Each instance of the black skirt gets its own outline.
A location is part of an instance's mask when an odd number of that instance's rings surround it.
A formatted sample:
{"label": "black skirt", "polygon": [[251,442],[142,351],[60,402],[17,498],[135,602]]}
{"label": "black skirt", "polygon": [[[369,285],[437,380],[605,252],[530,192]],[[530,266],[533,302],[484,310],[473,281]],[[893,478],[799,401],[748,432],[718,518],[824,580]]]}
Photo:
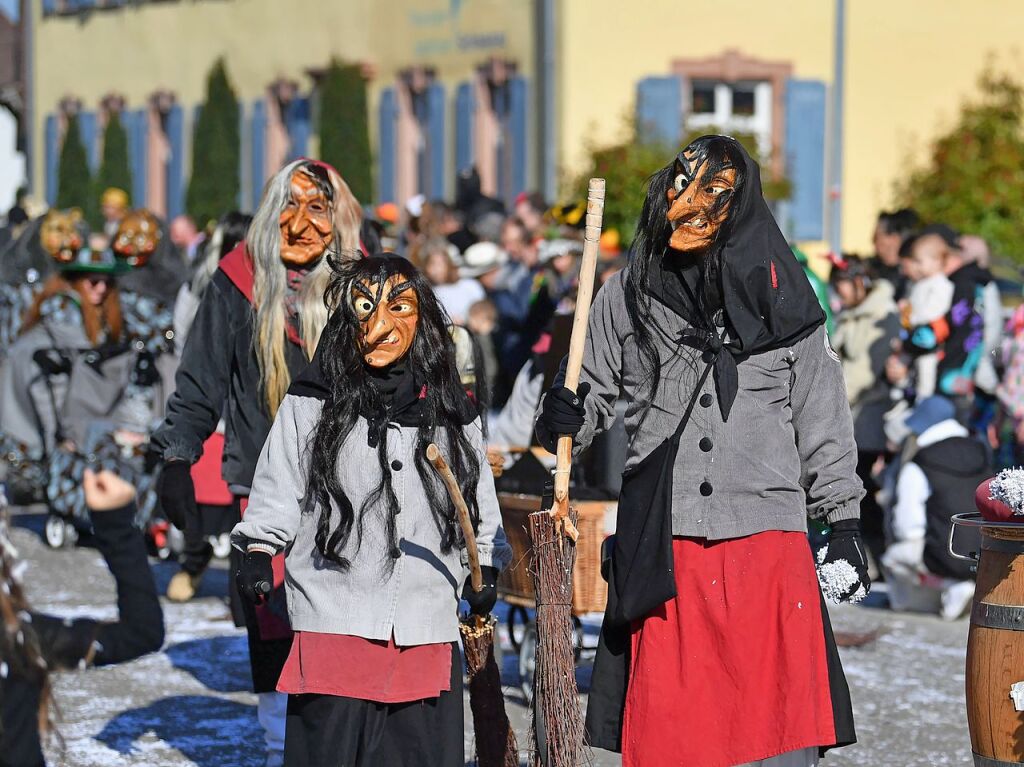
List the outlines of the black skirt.
{"label": "black skirt", "polygon": [[465,763],[463,737],[464,711],[460,652],[457,643],[452,643],[451,689],[434,698],[410,702],[389,704],[338,696],[315,694],[289,695],[287,711],[285,747],[285,767],[462,767]]}

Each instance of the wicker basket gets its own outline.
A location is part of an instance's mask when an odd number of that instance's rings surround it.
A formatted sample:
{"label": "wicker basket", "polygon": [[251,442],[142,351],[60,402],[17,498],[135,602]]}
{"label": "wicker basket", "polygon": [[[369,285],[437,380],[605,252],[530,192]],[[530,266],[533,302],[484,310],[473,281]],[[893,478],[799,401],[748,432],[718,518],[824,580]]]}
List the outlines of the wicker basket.
{"label": "wicker basket", "polygon": [[[584,501],[571,504],[580,513],[577,525],[579,536],[577,543],[577,555],[573,576],[573,613],[579,615],[591,612],[604,612],[607,600],[607,584],[600,575],[601,545],[605,537],[605,515],[612,503],[605,501]],[[541,500],[540,496],[499,494],[499,501],[505,532],[513,552],[512,563],[499,577],[499,592],[502,599],[512,604],[528,607],[534,607],[534,591],[532,577],[529,568],[531,560],[528,527],[528,515],[540,509]]]}

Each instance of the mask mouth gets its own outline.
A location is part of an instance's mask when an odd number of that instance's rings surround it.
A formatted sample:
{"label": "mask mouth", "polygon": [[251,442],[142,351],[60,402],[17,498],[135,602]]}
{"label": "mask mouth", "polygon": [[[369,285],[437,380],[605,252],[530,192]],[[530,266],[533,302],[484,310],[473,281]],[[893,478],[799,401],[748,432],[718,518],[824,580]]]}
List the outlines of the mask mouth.
{"label": "mask mouth", "polygon": [[697,213],[683,219],[674,219],[670,221],[671,228],[673,232],[681,228],[693,232],[700,233],[705,231],[708,227],[709,223],[706,217],[702,213]]}

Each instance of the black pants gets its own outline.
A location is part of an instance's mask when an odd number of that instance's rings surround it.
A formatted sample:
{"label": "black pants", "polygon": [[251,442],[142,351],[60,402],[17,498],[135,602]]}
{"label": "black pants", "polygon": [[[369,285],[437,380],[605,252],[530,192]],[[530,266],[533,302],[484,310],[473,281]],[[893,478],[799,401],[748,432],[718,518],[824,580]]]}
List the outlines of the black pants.
{"label": "black pants", "polygon": [[285,767],[461,767],[465,764],[463,740],[463,705],[461,663],[457,643],[452,643],[451,689],[436,698],[406,703],[386,704],[352,698],[315,694],[291,695],[288,700],[285,752]]}
{"label": "black pants", "polygon": [[207,515],[222,514],[222,507],[205,505],[197,505],[198,514],[196,518],[185,520],[185,526],[183,530],[184,547],[180,561],[183,570],[194,576],[206,570],[213,556],[213,548],[208,541],[204,521]]}
{"label": "black pants", "polygon": [[857,476],[862,480],[866,493],[860,505],[861,530],[864,542],[869,552],[877,565],[886,548],[885,538],[884,511],[877,501],[875,495],[880,489],[871,472],[872,467],[880,456],[885,456],[889,460],[889,454],[875,451],[858,451],[858,462],[856,472]]}

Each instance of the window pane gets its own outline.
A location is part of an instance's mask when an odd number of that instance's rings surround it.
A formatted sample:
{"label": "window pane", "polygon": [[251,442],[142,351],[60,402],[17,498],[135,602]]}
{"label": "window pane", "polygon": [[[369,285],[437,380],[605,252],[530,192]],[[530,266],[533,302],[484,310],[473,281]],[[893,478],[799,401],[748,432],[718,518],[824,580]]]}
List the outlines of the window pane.
{"label": "window pane", "polygon": [[752,116],[755,111],[755,103],[754,88],[751,86],[734,86],[733,91],[733,98],[732,111],[734,115],[747,116]]}
{"label": "window pane", "polygon": [[715,84],[710,82],[694,82],[692,90],[692,111],[696,114],[711,114],[715,112]]}

